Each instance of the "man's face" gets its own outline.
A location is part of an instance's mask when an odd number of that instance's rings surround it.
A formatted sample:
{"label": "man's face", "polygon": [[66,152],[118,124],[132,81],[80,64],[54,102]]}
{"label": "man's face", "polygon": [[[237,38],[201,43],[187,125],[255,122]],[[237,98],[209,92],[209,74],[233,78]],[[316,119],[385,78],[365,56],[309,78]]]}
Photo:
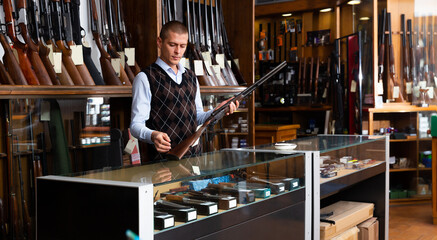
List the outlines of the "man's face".
{"label": "man's face", "polygon": [[170,31],[168,33],[167,39],[166,37],[163,41],[162,39],[158,37],[158,39],[157,44],[161,51],[161,55],[160,56],[162,60],[168,64],[172,68],[176,66],[179,62],[185,51],[187,47],[188,39],[188,35],[187,33],[183,34],[180,34]]}

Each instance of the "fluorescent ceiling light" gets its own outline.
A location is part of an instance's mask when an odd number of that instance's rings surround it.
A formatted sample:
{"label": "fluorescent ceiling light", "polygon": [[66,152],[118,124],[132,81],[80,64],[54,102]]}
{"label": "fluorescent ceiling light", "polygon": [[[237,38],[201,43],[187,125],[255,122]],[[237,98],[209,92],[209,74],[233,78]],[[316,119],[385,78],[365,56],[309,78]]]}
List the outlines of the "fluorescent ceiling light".
{"label": "fluorescent ceiling light", "polygon": [[321,9],[320,12],[328,12],[332,11],[332,8],[324,8],[326,9]]}
{"label": "fluorescent ceiling light", "polygon": [[359,0],[352,0],[347,3],[350,5],[356,5],[361,3],[361,1]]}
{"label": "fluorescent ceiling light", "polygon": [[292,13],[286,13],[281,15],[284,17],[287,17],[292,16]]}
{"label": "fluorescent ceiling light", "polygon": [[361,17],[359,20],[366,21],[371,19],[368,17]]}

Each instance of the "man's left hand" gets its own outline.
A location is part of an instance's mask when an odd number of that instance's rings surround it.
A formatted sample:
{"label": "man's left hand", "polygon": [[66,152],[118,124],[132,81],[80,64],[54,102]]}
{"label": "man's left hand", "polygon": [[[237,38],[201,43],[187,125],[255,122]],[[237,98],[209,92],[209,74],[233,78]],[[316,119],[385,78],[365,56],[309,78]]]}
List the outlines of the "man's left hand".
{"label": "man's left hand", "polygon": [[[239,101],[234,101],[236,102],[232,102],[229,106],[229,110],[226,115],[233,114],[233,112],[237,110],[239,106]],[[233,99],[231,98],[229,99],[228,99],[220,103],[215,109],[217,109],[224,105],[225,104],[229,101]]]}

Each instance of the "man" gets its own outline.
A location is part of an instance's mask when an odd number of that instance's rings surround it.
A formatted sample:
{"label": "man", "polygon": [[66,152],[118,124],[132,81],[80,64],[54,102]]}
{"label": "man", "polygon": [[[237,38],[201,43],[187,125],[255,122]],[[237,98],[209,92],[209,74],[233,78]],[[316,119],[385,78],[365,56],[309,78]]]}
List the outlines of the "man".
{"label": "man", "polygon": [[[195,132],[198,125],[203,124],[205,120],[209,117],[212,111],[204,112],[200,95],[199,84],[195,75],[192,71],[184,68],[180,61],[183,56],[188,44],[188,32],[186,27],[181,23],[177,21],[171,21],[164,25],[157,40],[157,44],[160,51],[160,56],[155,63],[145,69],[135,77],[132,89],[133,94],[132,111],[132,121],[130,127],[132,134],[141,141],[149,142],[148,154],[150,160],[159,160],[165,158],[165,153]],[[199,145],[190,148],[186,155],[194,155],[200,153],[200,143]],[[238,108],[239,102],[230,104],[230,113],[231,114]],[[218,107],[222,106],[226,102],[222,102]]]}

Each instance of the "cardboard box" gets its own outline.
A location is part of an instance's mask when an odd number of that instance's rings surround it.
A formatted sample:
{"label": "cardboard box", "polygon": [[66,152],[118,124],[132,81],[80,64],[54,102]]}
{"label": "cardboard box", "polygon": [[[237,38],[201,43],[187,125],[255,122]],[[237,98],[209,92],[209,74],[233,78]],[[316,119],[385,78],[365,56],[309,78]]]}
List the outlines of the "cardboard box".
{"label": "cardboard box", "polygon": [[356,226],[352,228],[331,239],[332,240],[359,240],[359,233],[360,231]]}
{"label": "cardboard box", "polygon": [[326,214],[332,212],[334,215],[324,218],[326,219],[335,221],[335,224],[332,224],[324,222],[320,222],[320,237],[322,240],[326,239],[330,239],[339,235],[347,230],[372,217],[373,217],[374,204],[372,203],[353,202],[347,201],[340,201],[320,210],[321,214]]}
{"label": "cardboard box", "polygon": [[373,217],[361,223],[356,227],[358,227],[360,231],[358,235],[358,240],[378,240],[379,238],[379,222],[376,217]]}

